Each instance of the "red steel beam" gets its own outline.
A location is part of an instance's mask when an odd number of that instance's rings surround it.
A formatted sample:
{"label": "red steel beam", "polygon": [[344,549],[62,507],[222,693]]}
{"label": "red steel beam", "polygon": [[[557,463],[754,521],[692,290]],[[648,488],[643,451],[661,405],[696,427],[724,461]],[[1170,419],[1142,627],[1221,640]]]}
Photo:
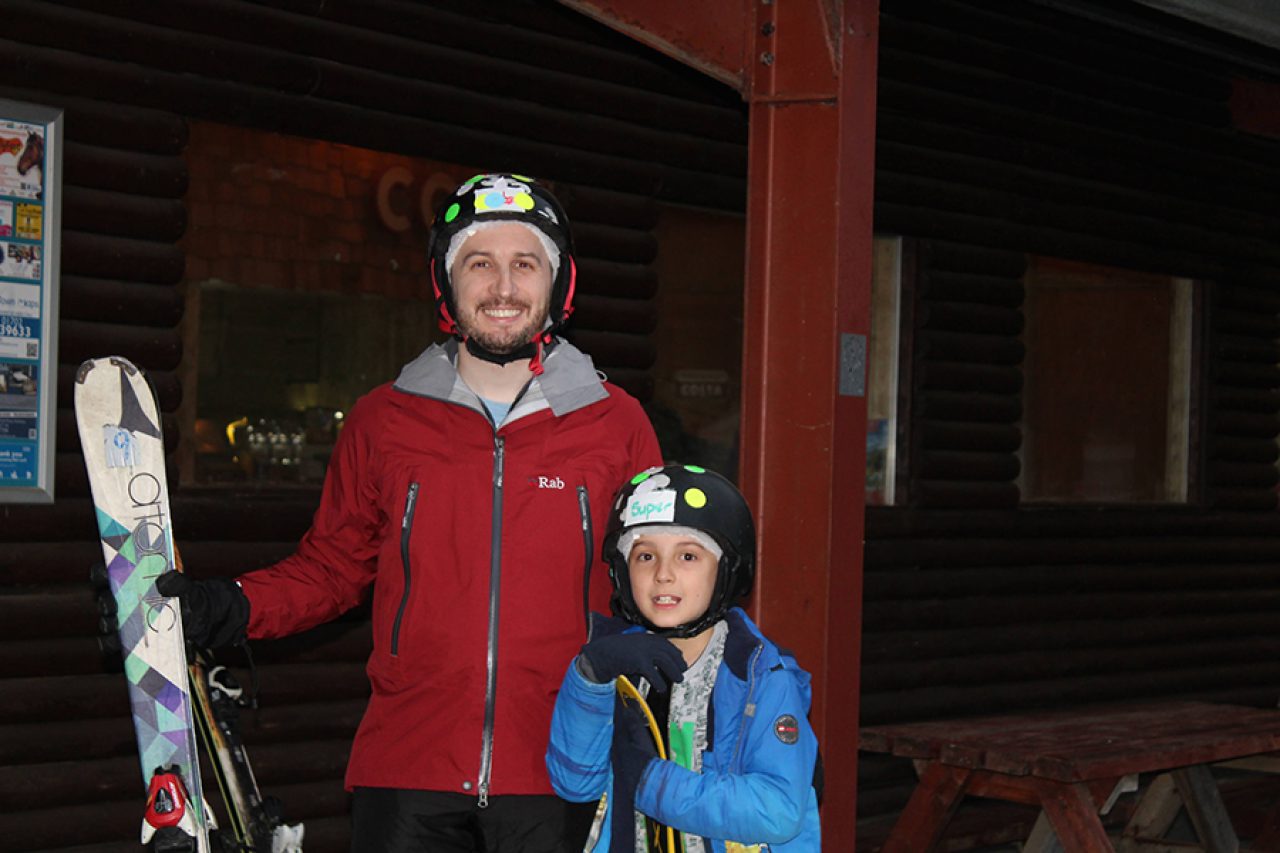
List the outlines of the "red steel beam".
{"label": "red steel beam", "polygon": [[854,849],[862,594],[866,420],[865,357],[869,325],[879,0],[708,0],[679,3],[668,0],[561,0],[623,32],[738,88],[750,108],[742,421],[742,487],[758,517],[760,569],[750,610],[767,633],[793,650],[815,677],[813,718],[827,769],[823,816],[824,850],[845,852]]}

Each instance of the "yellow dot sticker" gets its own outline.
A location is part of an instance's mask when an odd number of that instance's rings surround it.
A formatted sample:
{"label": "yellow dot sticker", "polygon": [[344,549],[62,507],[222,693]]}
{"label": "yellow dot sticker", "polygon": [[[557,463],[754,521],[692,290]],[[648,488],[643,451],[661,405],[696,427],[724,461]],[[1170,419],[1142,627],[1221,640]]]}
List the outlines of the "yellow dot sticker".
{"label": "yellow dot sticker", "polygon": [[684,493],[684,499],[687,505],[694,508],[701,508],[705,506],[707,502],[706,494],[700,489],[696,488],[689,488]]}

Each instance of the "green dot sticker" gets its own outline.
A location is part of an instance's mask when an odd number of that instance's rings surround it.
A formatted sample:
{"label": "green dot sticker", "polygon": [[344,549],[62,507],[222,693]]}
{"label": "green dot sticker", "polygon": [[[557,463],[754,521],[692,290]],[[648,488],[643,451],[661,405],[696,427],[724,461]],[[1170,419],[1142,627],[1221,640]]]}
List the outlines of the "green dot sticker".
{"label": "green dot sticker", "polygon": [[641,472],[633,477],[630,482],[633,485],[639,484],[649,478],[650,475],[649,472]]}
{"label": "green dot sticker", "polygon": [[698,509],[704,507],[708,501],[705,494],[701,489],[695,488],[689,488],[684,493],[684,499],[687,505],[693,508]]}
{"label": "green dot sticker", "polygon": [[533,179],[524,175],[516,174],[511,175],[518,180],[528,182],[532,181]]}
{"label": "green dot sticker", "polygon": [[705,469],[701,467],[694,465],[684,465],[685,470],[694,473],[705,473]]}
{"label": "green dot sticker", "polygon": [[458,215],[460,211],[460,206],[456,203],[452,203],[446,211],[444,218],[446,223],[452,222]]}

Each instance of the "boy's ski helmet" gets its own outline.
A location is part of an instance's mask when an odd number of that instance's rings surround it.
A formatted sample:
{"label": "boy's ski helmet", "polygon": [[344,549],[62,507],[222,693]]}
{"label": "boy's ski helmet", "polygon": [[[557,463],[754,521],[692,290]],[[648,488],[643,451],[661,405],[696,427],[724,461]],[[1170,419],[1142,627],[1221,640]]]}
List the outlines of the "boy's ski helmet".
{"label": "boy's ski helmet", "polygon": [[[729,480],[714,472],[690,465],[671,464],[648,469],[635,476],[617,492],[603,543],[603,557],[608,563],[614,591],[611,606],[616,615],[664,636],[686,637],[695,635],[714,624],[752,588],[755,571],[755,527],[751,512],[742,494]],[[722,549],[715,586],[707,612],[693,621],[668,629],[658,628],[641,614],[633,598],[627,561],[618,546],[620,538],[625,531],[648,528],[659,534],[662,526],[677,526],[695,529],[709,535]]]}
{"label": "boy's ski helmet", "polygon": [[[552,286],[549,308],[549,325],[538,337],[538,344],[550,342],[551,334],[565,322],[572,312],[576,273],[569,222],[560,204],[548,190],[528,177],[507,173],[479,174],[464,182],[446,199],[437,212],[430,233],[428,244],[428,261],[440,327],[444,332],[462,338],[456,322],[457,310],[454,292],[445,260],[453,237],[473,224],[486,222],[515,221],[533,226],[548,237],[560,253],[558,268]],[[533,344],[518,352],[487,359],[501,363],[534,356]],[[494,354],[478,353],[483,357]]]}

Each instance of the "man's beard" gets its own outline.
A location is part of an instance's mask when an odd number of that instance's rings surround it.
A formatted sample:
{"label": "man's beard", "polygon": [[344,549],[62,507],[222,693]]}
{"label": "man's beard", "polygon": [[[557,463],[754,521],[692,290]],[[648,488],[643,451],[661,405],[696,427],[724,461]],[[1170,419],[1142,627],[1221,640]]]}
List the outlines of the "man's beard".
{"label": "man's beard", "polygon": [[474,311],[459,315],[458,326],[464,336],[487,351],[499,355],[509,354],[531,343],[546,324],[548,312],[546,303],[526,313],[530,320],[524,325],[513,329],[490,331],[480,328],[480,322],[474,322],[486,308],[499,307],[530,308],[529,303],[484,303],[476,306]]}

